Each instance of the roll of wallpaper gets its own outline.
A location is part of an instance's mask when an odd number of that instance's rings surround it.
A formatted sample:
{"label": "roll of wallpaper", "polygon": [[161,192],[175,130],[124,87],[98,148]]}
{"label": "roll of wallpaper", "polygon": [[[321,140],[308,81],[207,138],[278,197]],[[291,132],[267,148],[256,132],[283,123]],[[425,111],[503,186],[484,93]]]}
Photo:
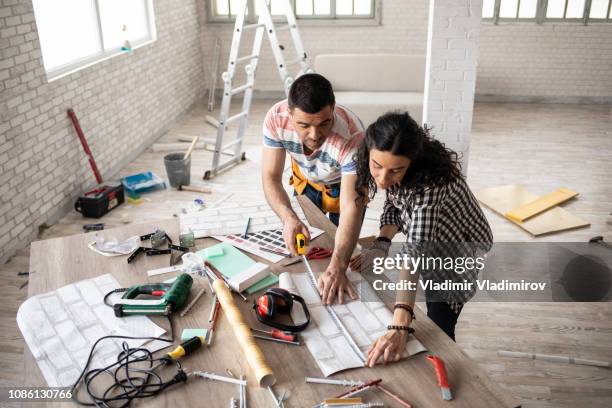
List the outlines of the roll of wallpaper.
{"label": "roll of wallpaper", "polygon": [[262,387],[268,387],[273,385],[276,381],[272,370],[266,361],[263,353],[257,344],[251,332],[250,326],[246,322],[242,314],[236,305],[228,288],[221,279],[216,279],[213,284],[213,287],[224,313],[231,325],[235,336],[248,363],[254,373],[258,383]]}

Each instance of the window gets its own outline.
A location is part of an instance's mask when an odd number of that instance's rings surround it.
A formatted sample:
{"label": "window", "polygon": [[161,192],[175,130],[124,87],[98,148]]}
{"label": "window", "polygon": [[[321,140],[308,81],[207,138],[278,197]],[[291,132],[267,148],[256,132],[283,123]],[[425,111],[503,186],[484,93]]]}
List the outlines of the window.
{"label": "window", "polygon": [[582,22],[586,24],[590,22],[608,22],[612,21],[611,9],[612,0],[483,0],[483,19],[496,23],[499,21],[535,21],[540,23],[547,21],[567,21]]}
{"label": "window", "polygon": [[[297,19],[308,20],[352,20],[356,21],[373,20],[378,18],[377,8],[381,0],[289,0]],[[208,0],[208,20],[212,22],[231,22],[245,0]],[[265,3],[273,16],[282,16],[284,12],[284,4],[286,0],[247,0],[247,10],[246,20],[252,22],[256,21],[257,10]],[[255,9],[255,13],[251,12],[251,7]]]}
{"label": "window", "polygon": [[133,48],[153,40],[155,31],[151,0],[33,0],[34,9],[45,70],[50,78],[60,76],[122,52]]}

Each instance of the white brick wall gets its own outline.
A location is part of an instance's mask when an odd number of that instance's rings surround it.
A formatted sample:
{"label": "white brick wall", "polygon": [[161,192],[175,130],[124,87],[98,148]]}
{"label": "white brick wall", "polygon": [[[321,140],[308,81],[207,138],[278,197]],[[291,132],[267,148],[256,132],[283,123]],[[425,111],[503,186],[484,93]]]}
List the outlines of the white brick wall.
{"label": "white brick wall", "polygon": [[[587,26],[572,23],[554,24],[517,23],[493,25],[485,22],[481,25],[476,91],[477,95],[570,97],[612,97],[612,24],[591,24]],[[300,28],[306,49],[311,57],[321,53],[376,53],[393,52],[425,54],[429,0],[382,0],[382,26],[354,27],[312,26],[301,23]],[[256,89],[282,91],[268,43],[264,43],[264,50],[258,70]],[[205,50],[212,48],[214,35],[222,39],[221,71],[226,69],[232,26],[228,24],[210,24],[205,24],[202,37]],[[461,49],[450,49],[449,53],[455,56],[463,54]],[[205,52],[205,68],[209,66],[211,53]],[[288,44],[288,38],[281,35],[282,43]],[[456,16],[458,24],[464,16]],[[464,69],[453,64],[452,69]]]}
{"label": "white brick wall", "polygon": [[593,23],[586,26],[574,23],[547,23],[539,25],[534,23],[521,23],[493,25],[489,23],[483,23],[481,29],[480,53],[477,86],[476,91],[478,95],[490,94],[500,96],[537,96],[565,98],[576,97],[606,98],[612,101],[612,23]]}
{"label": "white brick wall", "polygon": [[[382,26],[361,26],[355,27],[322,25],[314,26],[298,21],[300,31],[306,51],[312,60],[316,54],[331,53],[392,53],[425,54],[427,27],[428,0],[382,0]],[[274,64],[274,60],[268,40],[264,38],[262,57],[257,72],[256,89],[263,91],[282,91],[282,84]],[[221,39],[222,51],[220,71],[217,86],[221,87],[220,73],[227,69],[228,54],[231,43],[233,25],[207,23],[202,32],[203,47],[212,49],[215,35]],[[243,46],[240,55],[246,55],[250,53],[252,34],[243,35]],[[288,31],[279,33],[280,44],[291,45]],[[236,83],[240,84],[244,83],[244,70],[240,66],[236,73],[243,74],[236,78]],[[206,69],[210,66],[211,52],[205,58]],[[294,59],[293,49],[288,59]],[[296,73],[294,68],[291,72]]]}
{"label": "white brick wall", "polygon": [[467,167],[474,99],[475,77],[478,55],[479,36],[482,8],[482,0],[430,0],[426,77],[423,122],[433,129],[432,132],[435,138],[441,140],[448,147],[460,154],[464,173],[468,172]]}
{"label": "white brick wall", "polygon": [[70,106],[75,110],[103,176],[107,179],[118,170],[118,166],[139,152],[205,93],[205,81],[199,37],[201,2],[196,0],[184,1],[158,0],[154,1],[158,41],[136,50],[131,56],[124,54],[97,64],[55,81],[48,83],[45,75],[31,0],[3,0],[0,7],[0,262],[35,237],[39,225],[48,221],[59,210],[71,205],[78,194],[95,185],[95,180],[66,112]]}

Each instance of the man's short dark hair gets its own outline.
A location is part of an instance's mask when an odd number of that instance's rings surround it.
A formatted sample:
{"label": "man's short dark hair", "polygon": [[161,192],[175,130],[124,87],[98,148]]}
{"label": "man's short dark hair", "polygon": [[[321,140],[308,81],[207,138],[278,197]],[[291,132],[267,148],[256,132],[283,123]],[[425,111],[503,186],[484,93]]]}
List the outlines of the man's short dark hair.
{"label": "man's short dark hair", "polygon": [[319,112],[326,106],[335,104],[335,98],[331,84],[326,78],[319,74],[313,73],[302,75],[293,82],[290,88],[288,99],[288,105],[291,110],[296,107],[306,113],[313,114]]}

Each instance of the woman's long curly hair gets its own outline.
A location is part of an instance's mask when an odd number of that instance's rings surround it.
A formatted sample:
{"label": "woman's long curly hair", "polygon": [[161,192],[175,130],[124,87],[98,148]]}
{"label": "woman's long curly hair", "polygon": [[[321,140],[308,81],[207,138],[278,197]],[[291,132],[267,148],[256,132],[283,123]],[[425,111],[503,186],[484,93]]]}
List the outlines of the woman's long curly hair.
{"label": "woman's long curly hair", "polygon": [[412,162],[399,186],[419,192],[427,187],[444,185],[462,177],[460,164],[457,153],[445,147],[443,143],[431,137],[427,127],[422,127],[406,112],[390,112],[381,116],[367,128],[365,138],[356,155],[358,180],[356,186],[356,190],[359,195],[358,200],[372,199],[376,193],[377,187],[369,168],[369,151],[374,149],[406,157]]}

